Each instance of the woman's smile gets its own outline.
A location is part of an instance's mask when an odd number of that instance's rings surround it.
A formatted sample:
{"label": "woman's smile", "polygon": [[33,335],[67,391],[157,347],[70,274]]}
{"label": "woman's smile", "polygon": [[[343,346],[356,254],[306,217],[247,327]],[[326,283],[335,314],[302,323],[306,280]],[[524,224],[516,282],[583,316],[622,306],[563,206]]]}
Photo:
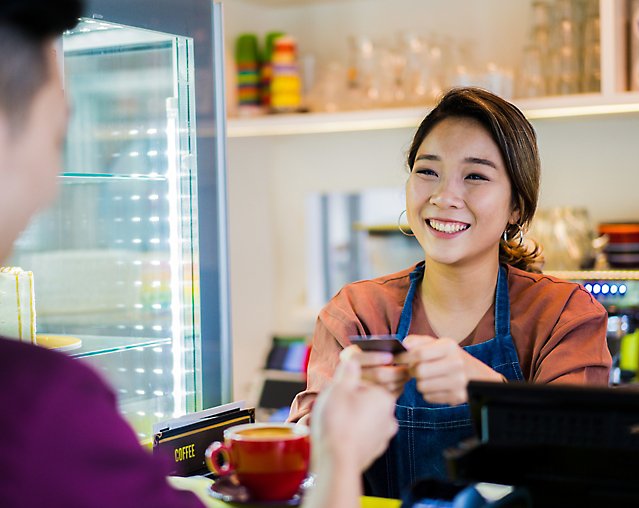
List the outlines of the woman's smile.
{"label": "woman's smile", "polygon": [[439,238],[452,238],[457,236],[464,231],[470,228],[470,224],[462,222],[439,219],[432,218],[430,219],[426,219],[426,223],[432,231],[435,236]]}

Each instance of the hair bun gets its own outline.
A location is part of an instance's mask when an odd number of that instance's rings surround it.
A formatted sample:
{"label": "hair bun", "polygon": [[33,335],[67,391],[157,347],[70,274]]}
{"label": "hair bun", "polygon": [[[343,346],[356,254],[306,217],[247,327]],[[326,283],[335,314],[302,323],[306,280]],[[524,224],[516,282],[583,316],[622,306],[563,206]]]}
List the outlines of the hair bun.
{"label": "hair bun", "polygon": [[0,24],[9,26],[37,39],[43,39],[60,34],[65,30],[72,28],[77,24],[78,18],[82,16],[83,10],[83,0],[0,0]]}

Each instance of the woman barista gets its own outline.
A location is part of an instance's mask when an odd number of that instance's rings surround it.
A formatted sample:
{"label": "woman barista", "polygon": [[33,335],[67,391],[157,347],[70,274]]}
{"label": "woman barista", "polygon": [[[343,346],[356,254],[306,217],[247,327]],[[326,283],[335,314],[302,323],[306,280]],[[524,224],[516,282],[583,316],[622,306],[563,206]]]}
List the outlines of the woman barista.
{"label": "woman barista", "polygon": [[370,494],[394,497],[422,476],[445,477],[442,451],[472,434],[466,390],[469,380],[502,381],[523,380],[539,383],[561,382],[606,385],[611,361],[606,345],[606,311],[581,286],[538,273],[538,251],[523,243],[523,234],[533,217],[539,193],[540,165],[534,130],[520,111],[508,102],[482,89],[462,88],[449,91],[418,128],[408,154],[409,176],[406,185],[406,214],[413,233],[423,249],[425,260],[399,273],[347,285],[321,310],[314,335],[306,391],[298,394],[292,406],[290,420],[307,420],[314,398],[332,376],[341,349],[349,344],[349,336],[397,333],[408,351],[392,364],[381,364],[374,353],[358,354],[367,379],[386,387],[398,397],[395,410],[400,429],[386,452],[365,474]]}

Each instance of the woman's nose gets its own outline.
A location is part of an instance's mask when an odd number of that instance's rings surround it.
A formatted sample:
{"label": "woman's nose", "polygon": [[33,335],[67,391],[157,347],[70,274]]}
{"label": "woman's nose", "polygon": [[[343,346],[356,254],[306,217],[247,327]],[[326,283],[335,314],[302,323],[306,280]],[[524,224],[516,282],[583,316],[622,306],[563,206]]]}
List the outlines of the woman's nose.
{"label": "woman's nose", "polygon": [[441,181],[437,187],[434,190],[429,200],[430,203],[441,208],[458,208],[462,207],[464,202],[461,191],[454,182],[446,179]]}

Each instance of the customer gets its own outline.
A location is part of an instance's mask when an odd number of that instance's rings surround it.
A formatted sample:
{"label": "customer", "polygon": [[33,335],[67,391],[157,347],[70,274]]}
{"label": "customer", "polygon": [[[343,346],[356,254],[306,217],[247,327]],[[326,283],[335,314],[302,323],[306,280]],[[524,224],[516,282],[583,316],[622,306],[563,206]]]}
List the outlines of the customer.
{"label": "customer", "polygon": [[[315,404],[312,426],[312,445],[316,483],[315,488],[304,504],[304,508],[355,508],[361,506],[360,498],[362,494],[361,473],[382,453],[397,430],[397,423],[393,415],[395,399],[387,390],[375,385],[360,382],[361,366],[355,358],[359,351],[356,345],[342,350],[341,359],[332,382],[322,393]],[[381,353],[381,360],[390,354]]]}
{"label": "customer", "polygon": [[540,164],[534,129],[515,106],[487,91],[475,88],[460,88],[449,91],[418,128],[408,154],[409,174],[406,185],[406,214],[411,230],[424,251],[424,260],[409,269],[372,280],[348,284],[321,310],[314,334],[306,390],[297,396],[290,413],[290,421],[307,420],[314,399],[330,380],[341,349],[350,343],[349,337],[396,333],[409,351],[384,366],[366,353],[359,354],[366,378],[384,386],[398,398],[396,408],[399,431],[384,455],[365,474],[369,490],[374,495],[396,497],[420,477],[446,477],[442,452],[473,434],[465,390],[469,380],[550,382],[606,385],[612,360],[606,345],[606,311],[582,286],[537,273],[539,269],[538,249],[522,238],[535,212],[539,192]]}
{"label": "customer", "polygon": [[[171,489],[167,483],[162,467],[140,446],[135,434],[117,413],[114,395],[95,374],[81,363],[66,356],[11,340],[0,339],[0,504],[3,508],[16,507],[195,507],[201,505],[193,494]],[[14,241],[36,211],[52,201],[57,190],[57,175],[61,169],[61,151],[67,123],[67,107],[57,66],[53,41],[63,30],[73,27],[81,13],[80,0],[3,0],[0,4],[0,184],[0,264],[9,255]]]}
{"label": "customer", "polygon": [[[193,493],[171,489],[162,466],[141,448],[133,431],[118,414],[114,394],[92,370],[77,361],[58,353],[0,337],[0,508],[64,507],[173,508],[203,507]],[[36,211],[52,201],[56,192],[56,175],[60,171],[61,150],[66,128],[67,112],[54,52],[53,39],[64,30],[73,27],[81,13],[81,0],[3,0],[0,4],[0,190],[0,264],[10,253],[13,243]],[[344,363],[342,375],[319,404],[326,409],[324,417],[320,406],[316,429],[318,467],[321,472],[317,487],[307,501],[314,507],[355,507],[360,469],[368,463],[374,454],[382,451],[395,428],[392,413],[393,399],[378,387],[359,385],[358,364]],[[351,418],[358,428],[366,427],[357,440],[342,431],[344,421]],[[330,473],[338,472],[344,483],[338,491],[333,491]],[[342,488],[348,497],[341,501]]]}

